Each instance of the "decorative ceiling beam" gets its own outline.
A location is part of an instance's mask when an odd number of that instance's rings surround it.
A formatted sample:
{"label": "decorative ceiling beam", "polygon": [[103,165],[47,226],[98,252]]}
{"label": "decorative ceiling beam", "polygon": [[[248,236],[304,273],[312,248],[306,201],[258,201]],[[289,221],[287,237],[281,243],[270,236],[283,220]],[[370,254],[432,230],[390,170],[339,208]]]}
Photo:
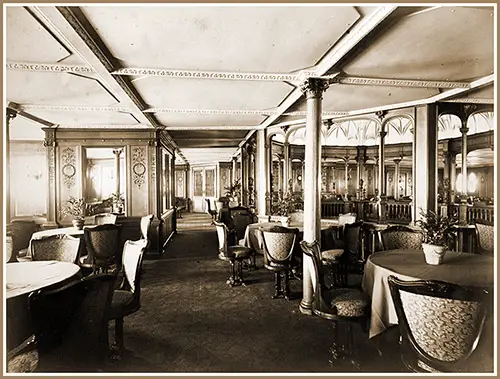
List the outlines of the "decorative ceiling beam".
{"label": "decorative ceiling beam", "polygon": [[212,130],[253,130],[251,131],[261,128],[260,126],[231,125],[227,126],[200,126],[164,126],[164,129],[170,131],[189,131]]}
{"label": "decorative ceiling beam", "polygon": [[[425,88],[440,88],[444,89],[461,88],[469,88],[469,83],[465,82],[436,81],[409,79],[376,78],[329,75],[318,75],[316,71],[305,70],[301,71],[296,74],[255,72],[256,73],[226,72],[187,70],[183,70],[135,68],[124,68],[113,71],[111,74],[121,76],[131,75],[136,76],[154,76],[174,78],[193,79],[231,80],[238,81],[263,81],[286,82],[298,84],[309,78],[327,79],[332,84],[379,86]],[[10,70],[18,70],[40,72],[47,72],[60,73],[64,72],[73,73],[95,73],[91,67],[59,64],[32,63],[20,62],[11,62],[6,64],[6,68]]]}
{"label": "decorative ceiling beam", "polygon": [[129,113],[133,113],[132,109],[128,107],[117,107],[93,106],[59,105],[49,105],[27,104],[20,104],[19,108],[24,110],[31,111],[35,110],[50,111],[75,112],[79,111],[88,112],[112,112]]}
{"label": "decorative ceiling beam", "polygon": [[494,99],[478,98],[470,98],[464,97],[466,98],[462,98],[448,99],[443,101],[445,102],[462,103],[481,104],[494,104]]}
{"label": "decorative ceiling beam", "polygon": [[372,78],[343,76],[332,78],[330,81],[331,85],[333,83],[355,85],[380,86],[428,88],[441,88],[445,89],[460,88],[469,88],[469,83],[463,82],[435,81],[422,80],[402,79]]}
{"label": "decorative ceiling beam", "polygon": [[6,68],[10,70],[35,71],[33,72],[45,72],[60,73],[64,72],[71,73],[76,73],[80,74],[85,73],[94,73],[94,70],[90,67],[85,66],[69,65],[59,64],[37,63],[15,62],[11,62],[6,64]]}

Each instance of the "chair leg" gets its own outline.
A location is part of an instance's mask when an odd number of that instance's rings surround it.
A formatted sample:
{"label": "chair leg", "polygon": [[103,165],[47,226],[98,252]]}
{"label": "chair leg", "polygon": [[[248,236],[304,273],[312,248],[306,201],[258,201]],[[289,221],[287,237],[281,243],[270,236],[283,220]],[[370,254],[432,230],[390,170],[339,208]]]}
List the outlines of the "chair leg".
{"label": "chair leg", "polygon": [[286,270],[284,273],[285,278],[284,291],[284,297],[286,300],[290,300],[290,296],[291,294],[289,284],[289,270]]}
{"label": "chair leg", "polygon": [[278,271],[276,271],[275,274],[275,293],[272,298],[274,299],[278,298],[282,295],[281,286],[281,273]]}
{"label": "chair leg", "polygon": [[114,320],[115,324],[114,342],[112,346],[112,359],[121,359],[123,355],[124,346],[123,331],[123,318],[118,318]]}

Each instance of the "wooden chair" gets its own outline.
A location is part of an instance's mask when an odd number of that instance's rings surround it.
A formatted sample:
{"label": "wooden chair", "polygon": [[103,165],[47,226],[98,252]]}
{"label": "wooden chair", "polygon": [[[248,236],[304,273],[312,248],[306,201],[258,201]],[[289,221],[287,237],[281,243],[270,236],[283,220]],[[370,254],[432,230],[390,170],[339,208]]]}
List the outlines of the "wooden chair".
{"label": "wooden chair", "polygon": [[[236,245],[243,245],[246,230],[249,224],[256,223],[258,220],[256,216],[249,208],[245,207],[237,206],[239,207],[233,207],[229,209],[229,214],[230,218],[228,227],[229,231],[229,243]],[[252,248],[252,258],[249,263],[249,267],[256,268],[256,253]]]}
{"label": "wooden chair", "polygon": [[494,249],[494,224],[488,221],[479,219],[475,221],[476,239],[476,245],[474,251],[475,253],[493,255]]}
{"label": "wooden chair", "polygon": [[121,357],[124,349],[123,334],[123,318],[139,310],[141,306],[140,298],[141,292],[140,283],[144,253],[147,246],[147,240],[141,239],[137,241],[128,240],[124,243],[122,262],[123,279],[119,287],[113,291],[112,300],[108,320],[114,320],[115,326],[115,340],[113,345],[113,349],[116,353],[115,358]]}
{"label": "wooden chair", "polygon": [[95,218],[95,224],[98,225],[111,224],[115,224],[117,219],[117,215],[109,213],[105,213],[103,214],[98,214],[94,216]]}
{"label": "wooden chair", "polygon": [[421,245],[423,240],[423,236],[418,230],[412,229],[408,227],[400,225],[393,225],[379,232],[380,242],[383,250],[387,250],[402,249],[406,250],[413,249],[422,249]]}
{"label": "wooden chair", "polygon": [[231,268],[231,275],[226,283],[232,286],[244,284],[242,269],[242,261],[248,259],[252,254],[252,249],[239,245],[228,245],[228,236],[229,234],[227,226],[225,224],[214,221],[218,238],[219,245],[218,254],[219,259],[230,262]]}
{"label": "wooden chair", "polygon": [[[357,357],[359,353],[353,340],[354,336],[351,329],[353,323],[360,324],[364,332],[367,331],[370,311],[370,301],[369,296],[362,291],[358,289],[338,287],[336,286],[328,288],[325,284],[324,278],[326,273],[321,262],[321,254],[318,242],[309,243],[301,240],[300,245],[304,253],[312,259],[314,272],[312,276],[314,291],[314,297],[312,307],[312,312],[316,315],[335,323],[335,342],[331,349],[334,364],[336,360],[347,359],[357,368],[359,368],[359,361]],[[347,328],[341,328],[338,322],[343,322],[347,324]],[[342,332],[347,331],[348,335],[346,337]],[[342,342],[347,339],[346,343]]]}
{"label": "wooden chair", "polygon": [[92,266],[94,273],[101,271],[107,272],[107,271],[112,265],[117,264],[119,270],[120,264],[118,257],[118,246],[120,239],[121,226],[113,224],[106,224],[102,225],[84,227],[84,240],[88,254],[87,261],[89,261]]}
{"label": "wooden chair", "polygon": [[[291,295],[289,285],[289,278],[292,267],[292,255],[295,245],[295,243],[298,232],[298,228],[289,228],[277,225],[266,229],[263,228],[259,229],[263,246],[264,254],[264,267],[269,270],[275,272],[275,293],[273,299],[283,296],[285,299],[289,300]],[[281,275],[284,274],[284,286],[281,285]]]}
{"label": "wooden chair", "polygon": [[53,235],[38,239],[33,239],[31,242],[31,253],[33,261],[40,261],[53,260],[74,263],[78,263],[81,239],[67,235]]}
{"label": "wooden chair", "polygon": [[403,362],[410,371],[423,373],[448,372],[457,372],[474,370],[474,352],[479,342],[487,314],[493,301],[489,289],[483,288],[464,288],[454,284],[433,280],[403,281],[392,275],[387,278],[396,311],[401,335],[401,356]]}
{"label": "wooden chair", "polygon": [[101,274],[74,281],[62,287],[55,289],[44,289],[33,292],[29,297],[29,311],[34,331],[33,335],[7,354],[7,372],[13,372],[69,372],[95,370],[107,355],[108,344],[107,335],[107,315],[111,302],[111,298],[116,276],[107,274]]}

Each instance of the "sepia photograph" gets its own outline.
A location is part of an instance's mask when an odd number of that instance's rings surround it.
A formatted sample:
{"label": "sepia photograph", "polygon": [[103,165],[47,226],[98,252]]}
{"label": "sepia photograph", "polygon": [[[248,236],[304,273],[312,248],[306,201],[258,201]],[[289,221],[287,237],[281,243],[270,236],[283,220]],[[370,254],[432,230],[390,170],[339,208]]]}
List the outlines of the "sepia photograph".
{"label": "sepia photograph", "polygon": [[497,375],[497,334],[496,125],[497,4],[311,3],[3,3],[3,87],[5,116],[3,124],[3,374],[12,375],[253,375],[311,376],[452,374],[465,373],[481,376]]}

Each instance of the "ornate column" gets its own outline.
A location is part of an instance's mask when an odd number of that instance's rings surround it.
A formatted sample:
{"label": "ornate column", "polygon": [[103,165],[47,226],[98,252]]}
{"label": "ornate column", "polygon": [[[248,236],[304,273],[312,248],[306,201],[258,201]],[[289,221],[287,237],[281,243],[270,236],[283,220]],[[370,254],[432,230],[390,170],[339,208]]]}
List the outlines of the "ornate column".
{"label": "ornate column", "polygon": [[257,202],[257,211],[259,216],[264,217],[268,211],[267,205],[268,183],[269,175],[268,170],[267,138],[267,129],[257,130],[256,147],[256,161],[257,171],[260,175],[256,176]]}
{"label": "ornate column", "polygon": [[349,189],[348,191],[349,177],[349,156],[346,154],[343,158],[345,167],[344,174],[345,180],[345,184],[344,197],[346,201],[348,201],[348,197]]}
{"label": "ornate column", "polygon": [[[321,222],[320,193],[321,173],[320,169],[321,161],[321,130],[322,94],[328,87],[328,81],[309,78],[301,85],[301,89],[306,96],[307,102],[305,160],[308,169],[304,173],[304,232],[303,239],[308,242],[321,241]],[[303,297],[300,303],[299,308],[302,313],[312,314],[313,286],[311,273],[312,261],[307,255],[303,254]]]}
{"label": "ornate column", "polygon": [[17,116],[17,112],[14,110],[6,107],[6,143],[5,147],[6,151],[6,160],[5,165],[6,169],[5,178],[6,207],[5,214],[6,212],[6,223],[8,224],[11,219],[11,206],[10,177],[10,173],[12,169],[10,165],[10,122]]}
{"label": "ornate column", "polygon": [[232,163],[231,180],[231,184],[232,184],[236,181],[238,177],[237,176],[237,157],[233,157],[232,159]]}
{"label": "ornate column", "polygon": [[271,214],[272,208],[272,191],[273,171],[272,148],[272,143],[271,138],[266,138],[265,145],[266,156],[266,160],[267,166],[266,164],[267,182],[267,187],[265,195],[266,203],[266,210],[267,214]]}
{"label": "ornate column", "polygon": [[240,164],[241,176],[241,205],[245,206],[247,205],[247,201],[246,197],[247,193],[247,154],[246,149],[244,146],[240,147],[240,158],[241,166]]}
{"label": "ornate column", "polygon": [[366,160],[365,152],[365,148],[362,146],[358,146],[357,149],[357,182],[358,184],[357,191],[359,195],[358,197],[359,199],[363,199],[363,189],[364,189],[363,185],[364,181],[363,177],[365,158]]}
{"label": "ornate column", "polygon": [[175,205],[175,199],[176,195],[175,191],[176,187],[175,174],[175,149],[172,153],[170,161],[171,166],[170,167],[170,181],[169,179],[170,187],[170,207],[174,207]]}
{"label": "ornate column", "polygon": [[248,204],[250,208],[255,208],[256,204],[255,203],[255,145],[253,141],[252,144],[248,146],[247,150],[248,150],[249,161],[248,188]]}
{"label": "ornate column", "polygon": [[460,203],[459,220],[460,224],[465,225],[467,224],[467,206],[468,188],[467,165],[467,133],[469,130],[467,127],[467,115],[461,119],[462,123],[462,127],[459,129],[462,134],[461,141],[462,141],[461,148],[461,163],[462,187],[460,199]]}
{"label": "ornate column", "polygon": [[[378,217],[380,223],[385,223],[386,219],[386,209],[387,205],[386,198],[386,189],[385,166],[385,145],[384,140],[387,133],[385,130],[385,125],[386,124],[382,123],[379,135],[380,136],[379,145],[379,163],[378,170],[379,168],[378,181],[379,192],[378,199]],[[380,118],[384,118],[384,114],[381,114]]]}
{"label": "ornate column", "polygon": [[374,193],[377,197],[380,192],[379,187],[379,157],[377,156],[375,156],[375,163],[373,168],[374,180]]}
{"label": "ornate column", "polygon": [[336,193],[336,189],[335,174],[335,168],[334,164],[332,164],[331,169],[331,191],[332,193]]}
{"label": "ornate column", "polygon": [[57,227],[56,191],[56,148],[57,144],[56,139],[56,128],[43,128],[45,136],[43,144],[47,149],[48,184],[47,199],[47,223],[43,225],[49,228],[53,227]]}
{"label": "ornate column", "polygon": [[290,159],[290,146],[288,142],[284,142],[284,152],[283,173],[283,192],[285,196],[287,192],[291,192],[289,189],[289,177],[290,173],[289,169]]}
{"label": "ornate column", "polygon": [[115,180],[115,201],[113,205],[113,209],[115,213],[121,211],[118,209],[119,205],[118,201],[121,197],[121,193],[120,188],[121,190],[120,160],[120,156],[123,150],[121,149],[113,149],[112,151],[114,155],[114,161],[116,177]]}
{"label": "ornate column", "polygon": [[413,138],[413,190],[412,213],[412,223],[421,218],[420,214],[420,210],[437,212],[437,152],[438,142],[437,135],[438,121],[437,104],[431,104],[423,106],[417,106],[415,110],[415,124]]}
{"label": "ornate column", "polygon": [[284,196],[286,192],[283,186],[282,177],[283,179],[282,170],[282,166],[281,157],[279,156],[278,155],[277,166],[278,179],[277,184],[278,188],[278,193],[279,193]]}
{"label": "ornate column", "polygon": [[399,185],[400,167],[400,163],[402,159],[402,157],[399,157],[394,159],[395,166],[394,181],[394,196],[395,200],[399,200]]}

